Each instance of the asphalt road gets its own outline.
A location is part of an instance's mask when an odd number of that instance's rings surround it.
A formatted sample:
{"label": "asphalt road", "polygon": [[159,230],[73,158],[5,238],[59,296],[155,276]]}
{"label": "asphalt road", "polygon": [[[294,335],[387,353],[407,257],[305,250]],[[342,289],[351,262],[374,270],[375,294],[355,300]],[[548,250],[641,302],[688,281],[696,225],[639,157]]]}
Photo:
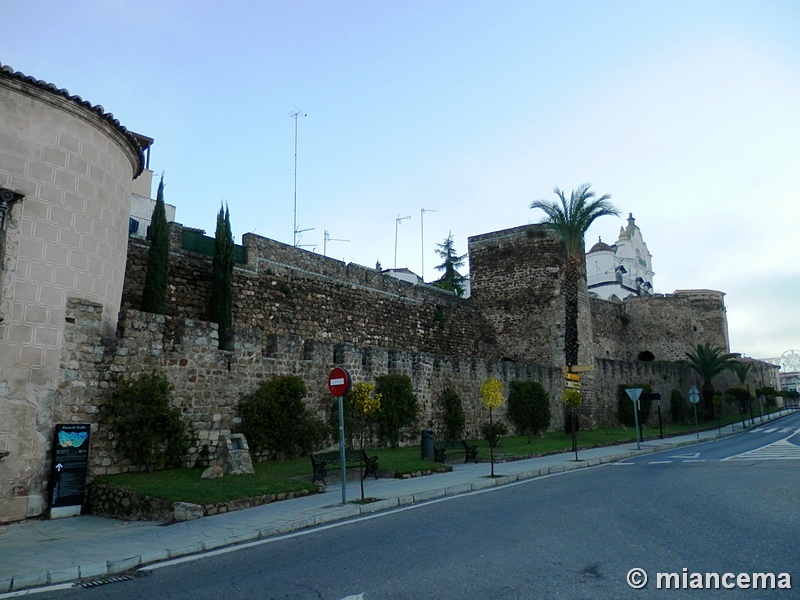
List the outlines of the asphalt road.
{"label": "asphalt road", "polygon": [[[800,585],[800,455],[800,414],[796,414],[773,425],[766,423],[738,436],[595,468],[580,470],[417,505],[253,544],[237,550],[211,554],[153,568],[133,580],[93,588],[41,593],[38,598],[71,599],[130,598],[210,599],[397,599],[660,598],[797,598]],[[692,583],[692,573],[745,574],[772,572],[785,586],[787,572],[792,589],[697,589],[690,591],[658,589],[659,574],[675,574],[672,584]],[[642,568],[650,580],[644,589],[632,589],[625,580],[633,568]]]}

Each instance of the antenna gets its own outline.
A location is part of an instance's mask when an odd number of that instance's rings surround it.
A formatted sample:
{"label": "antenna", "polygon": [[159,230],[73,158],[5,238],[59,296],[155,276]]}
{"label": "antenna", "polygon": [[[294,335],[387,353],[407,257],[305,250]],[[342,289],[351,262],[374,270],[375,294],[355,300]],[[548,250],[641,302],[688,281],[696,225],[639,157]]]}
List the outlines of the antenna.
{"label": "antenna", "polygon": [[327,256],[326,254],[327,242],[330,241],[335,241],[350,242],[350,240],[331,238],[328,230],[324,230],[324,235],[323,256]]}
{"label": "antenna", "polygon": [[313,228],[306,228],[308,229],[303,229],[301,230],[295,229],[295,241],[294,246],[297,247],[301,247],[316,246],[316,244],[307,244],[303,245],[298,243],[297,235],[307,231],[311,231],[315,229]]}
{"label": "antenna", "polygon": [[297,153],[298,145],[298,117],[303,116],[304,117],[308,115],[299,110],[297,110],[289,115],[294,118],[295,122],[294,151],[294,217],[293,228],[294,232],[293,245],[297,247],[297,234],[301,232],[297,228],[297,159],[298,151]]}
{"label": "antenna", "polygon": [[421,259],[421,276],[423,283],[425,279],[424,270],[424,212],[436,212],[436,209],[427,209],[423,207],[421,210],[421,252],[422,250]]}
{"label": "antenna", "polygon": [[402,220],[411,219],[410,215],[405,217],[400,217],[398,213],[398,217],[396,219],[395,246],[394,265],[395,270],[397,267],[397,248],[398,228]]}

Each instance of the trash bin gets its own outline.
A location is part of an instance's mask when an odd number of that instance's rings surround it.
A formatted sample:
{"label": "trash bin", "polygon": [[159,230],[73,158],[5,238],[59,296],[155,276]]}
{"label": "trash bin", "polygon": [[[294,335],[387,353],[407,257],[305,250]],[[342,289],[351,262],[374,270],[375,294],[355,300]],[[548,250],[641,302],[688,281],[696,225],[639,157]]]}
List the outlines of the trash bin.
{"label": "trash bin", "polygon": [[421,430],[421,459],[434,459],[434,440],[433,431],[428,429]]}

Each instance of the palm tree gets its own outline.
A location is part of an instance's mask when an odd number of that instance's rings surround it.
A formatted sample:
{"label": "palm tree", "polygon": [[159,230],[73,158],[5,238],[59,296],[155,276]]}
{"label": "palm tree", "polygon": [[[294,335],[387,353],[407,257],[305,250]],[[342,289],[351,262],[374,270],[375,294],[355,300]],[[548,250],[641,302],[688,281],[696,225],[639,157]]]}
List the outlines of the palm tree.
{"label": "palm tree", "polygon": [[543,210],[546,216],[542,223],[555,231],[564,243],[566,251],[566,265],[564,279],[565,319],[565,345],[564,349],[566,366],[578,365],[579,338],[578,333],[578,298],[579,278],[585,277],[585,253],[584,236],[594,221],[599,217],[609,215],[618,216],[619,212],[609,200],[611,196],[607,194],[595,199],[595,193],[591,191],[589,183],[584,183],[572,192],[569,201],[558,187],[554,187],[554,193],[560,198],[560,203],[538,200],[531,203],[530,208]]}
{"label": "palm tree", "polygon": [[713,407],[712,400],[716,391],[711,381],[716,375],[732,368],[735,362],[735,356],[727,352],[722,348],[706,344],[699,344],[686,353],[691,368],[703,381],[701,389],[706,414],[713,415]]}

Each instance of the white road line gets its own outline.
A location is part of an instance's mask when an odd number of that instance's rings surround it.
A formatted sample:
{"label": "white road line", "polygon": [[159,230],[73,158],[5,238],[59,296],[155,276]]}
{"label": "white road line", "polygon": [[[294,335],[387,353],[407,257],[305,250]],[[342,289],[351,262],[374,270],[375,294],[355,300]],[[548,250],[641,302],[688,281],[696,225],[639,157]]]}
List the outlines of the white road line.
{"label": "white road line", "polygon": [[738,460],[783,460],[800,459],[800,446],[794,444],[784,439],[772,443],[756,449],[722,459],[723,461]]}
{"label": "white road line", "polygon": [[672,462],[671,460],[668,460],[664,461],[651,461],[647,464],[671,464]]}

